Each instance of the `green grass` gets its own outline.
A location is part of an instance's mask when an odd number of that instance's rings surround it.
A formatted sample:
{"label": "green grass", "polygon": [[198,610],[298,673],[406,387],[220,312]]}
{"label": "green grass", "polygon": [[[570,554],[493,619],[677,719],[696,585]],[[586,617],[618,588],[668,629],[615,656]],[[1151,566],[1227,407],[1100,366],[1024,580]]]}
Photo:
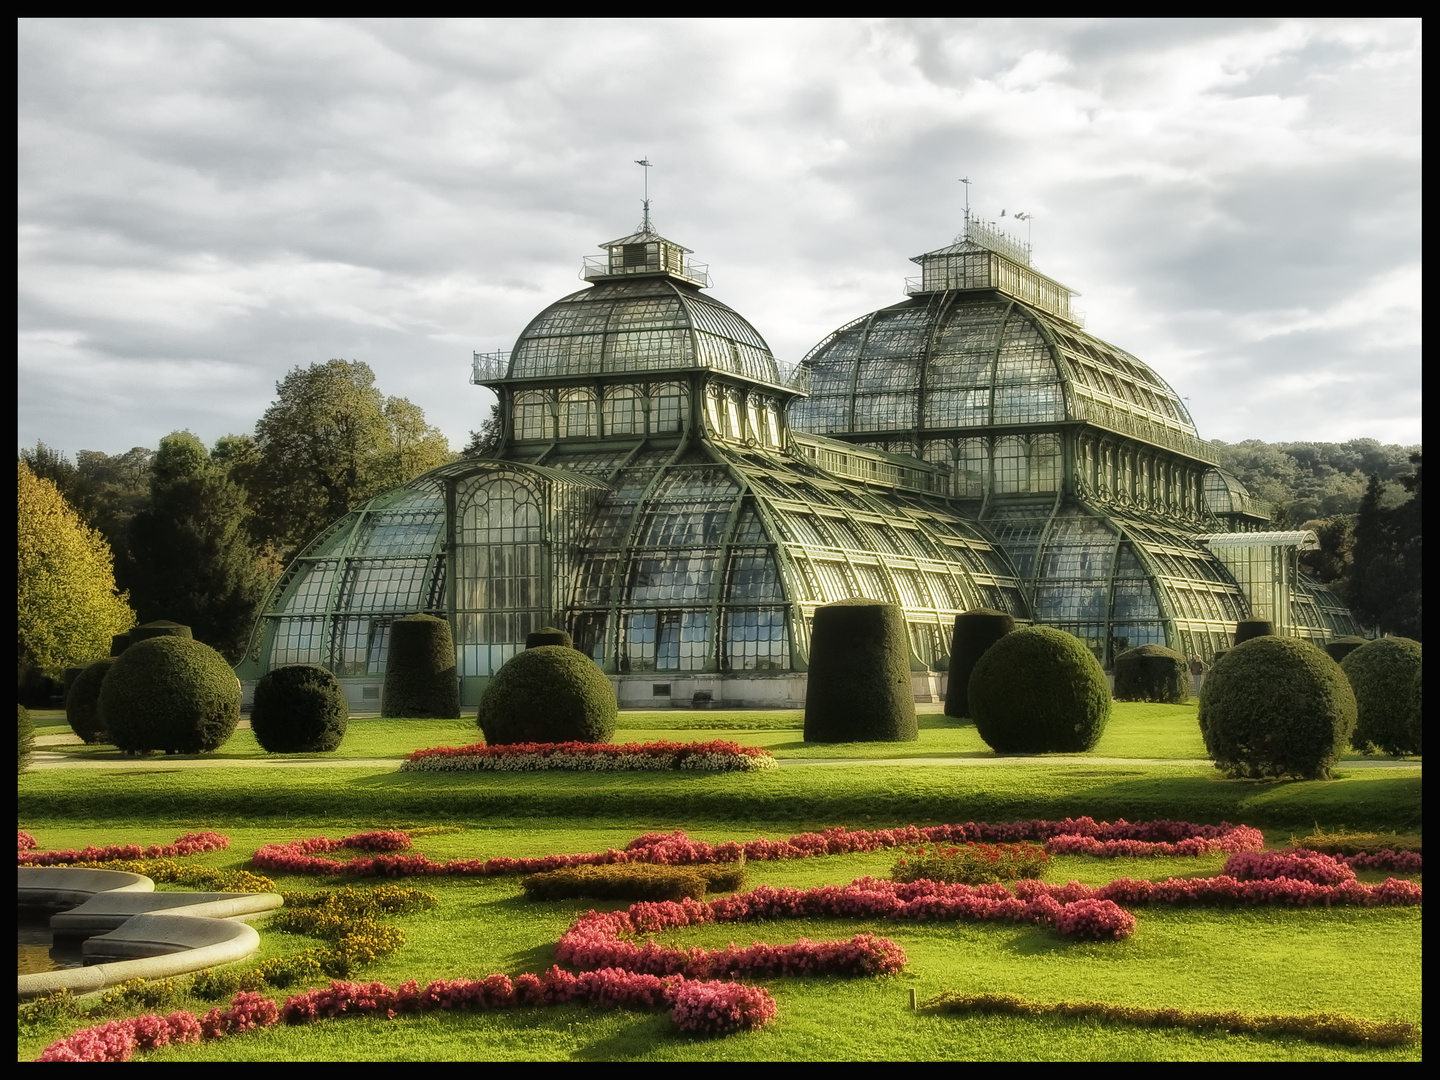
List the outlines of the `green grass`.
{"label": "green grass", "polygon": [[[1420,1047],[1385,1050],[1323,1046],[1299,1040],[1140,1030],[1076,1021],[921,1016],[907,1008],[910,987],[923,999],[944,990],[1016,993],[1036,1000],[1083,999],[1130,1005],[1276,1012],[1339,1011],[1367,1017],[1422,1020],[1420,909],[1298,909],[1188,910],[1137,908],[1138,931],[1125,943],[1067,944],[1045,929],[994,924],[921,924],[875,920],[804,920],[703,927],[662,935],[662,942],[716,947],[734,941],[827,940],[872,931],[900,943],[910,959],[906,972],[886,979],[764,978],[780,1007],[778,1022],[766,1031],[711,1041],[677,1033],[664,1013],[576,1006],[371,1021],[346,1020],[265,1032],[152,1055],[154,1060],[629,1060],[1126,1059],[1419,1060]],[[541,970],[552,964],[554,943],[576,916],[596,905],[593,901],[526,902],[516,877],[479,880],[439,878],[407,881],[436,894],[441,905],[430,913],[384,919],[405,929],[408,945],[361,976],[389,983]],[[416,847],[433,858],[591,850],[620,845],[647,826],[637,823],[588,827],[564,824],[456,831],[421,837]],[[750,865],[752,883],[805,887],[888,873],[894,854],[874,853]],[[1098,884],[1118,876],[1157,877],[1217,872],[1223,858],[1107,861],[1064,856],[1054,861],[1046,878]],[[90,840],[149,843],[174,839],[161,828],[117,828],[104,834],[76,827],[46,827],[36,833],[45,846],[71,846]],[[281,829],[232,828],[233,848],[198,858],[197,863],[240,868],[259,843],[313,834],[304,825]],[[20,1037],[16,1055],[23,1061],[82,1023],[41,1024]],[[312,943],[301,936],[262,932],[262,959],[290,954]],[[749,833],[711,824],[691,831],[710,840],[749,838]],[[321,878],[277,877],[281,889],[330,884]],[[784,823],[772,823],[767,835],[781,835]]]}

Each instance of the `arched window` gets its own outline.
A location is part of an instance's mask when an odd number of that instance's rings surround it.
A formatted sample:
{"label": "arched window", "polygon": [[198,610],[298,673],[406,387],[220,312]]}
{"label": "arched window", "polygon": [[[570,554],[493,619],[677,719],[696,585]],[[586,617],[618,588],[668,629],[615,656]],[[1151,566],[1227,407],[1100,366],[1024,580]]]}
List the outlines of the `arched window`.
{"label": "arched window", "polygon": [[559,416],[560,426],[559,436],[563,438],[592,436],[596,434],[596,414],[594,393],[587,389],[570,389],[561,392]]}
{"label": "arched window", "polygon": [[475,487],[459,508],[461,520],[459,542],[465,544],[532,542],[541,540],[541,513],[536,497],[526,486],[507,479],[495,479]]}
{"label": "arched window", "polygon": [[604,433],[608,435],[628,435],[644,433],[644,421],[643,400],[640,394],[631,386],[612,387],[606,392],[604,400]]}
{"label": "arched window", "polygon": [[528,392],[517,395],[514,408],[514,431],[516,440],[549,440],[555,437],[553,409],[553,400],[550,394],[543,392]]}
{"label": "arched window", "polygon": [[652,434],[662,434],[682,431],[687,408],[687,396],[685,387],[678,384],[662,384],[651,388],[650,395],[650,430]]}
{"label": "arched window", "polygon": [[1027,492],[1029,488],[1029,449],[1024,438],[1019,436],[1007,436],[996,440],[994,459],[994,493],[1008,493]]}
{"label": "arched window", "polygon": [[1058,489],[1060,482],[1061,460],[1061,452],[1058,438],[1053,435],[1033,435],[1030,448],[1030,491],[1035,492],[1052,492]]}
{"label": "arched window", "polygon": [[707,425],[714,436],[723,437],[731,435],[733,431],[727,425],[724,389],[713,385],[707,388],[706,399],[706,409]]}

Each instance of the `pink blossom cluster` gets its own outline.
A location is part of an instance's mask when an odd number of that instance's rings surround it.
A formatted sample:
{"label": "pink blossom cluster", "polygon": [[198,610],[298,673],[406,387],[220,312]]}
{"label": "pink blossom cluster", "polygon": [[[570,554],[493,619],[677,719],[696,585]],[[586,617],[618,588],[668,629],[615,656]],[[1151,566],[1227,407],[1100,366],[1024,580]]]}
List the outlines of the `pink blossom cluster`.
{"label": "pink blossom cluster", "polygon": [[778,767],[770,751],[725,740],[684,743],[663,740],[645,743],[607,744],[577,742],[551,743],[528,743],[427,748],[410,753],[401,767],[405,771],[457,771],[474,770],[529,771],[552,769],[621,771],[626,770],[689,769],[711,771],[748,771]]}
{"label": "pink blossom cluster", "polygon": [[1062,906],[1055,919],[1056,930],[1065,937],[1112,941],[1128,937],[1133,933],[1136,923],[1134,916],[1109,900],[1096,900],[1092,899],[1072,902]]}
{"label": "pink blossom cluster", "polygon": [[1110,858],[1119,857],[1193,857],[1215,853],[1260,851],[1264,845],[1263,835],[1259,830],[1246,826],[1238,826],[1228,833],[1217,837],[1193,836],[1175,842],[1128,839],[1099,840],[1092,836],[1070,834],[1052,837],[1045,844],[1045,849],[1049,854],[1066,855],[1079,855]]}
{"label": "pink blossom cluster", "polygon": [[1239,852],[1230,856],[1224,865],[1223,873],[1241,881],[1290,879],[1328,886],[1356,880],[1356,873],[1345,860],[1305,849],[1291,849],[1277,852]]}
{"label": "pink blossom cluster", "polygon": [[148,1050],[174,1043],[201,1042],[202,1024],[189,1012],[177,1011],[166,1017],[150,1014],[138,1017],[113,1021],[80,1031],[47,1047],[37,1060],[43,1062],[128,1062],[136,1050]]}
{"label": "pink blossom cluster", "polygon": [[[98,861],[173,858],[228,848],[230,842],[227,836],[209,831],[197,833],[186,833],[170,845],[154,845],[143,849],[138,845],[117,845],[101,848],[89,845],[83,850],[32,851],[36,841],[21,832],[21,849],[18,855],[19,865],[42,866]],[[30,844],[24,844],[28,837]]]}
{"label": "pink blossom cluster", "polygon": [[1422,904],[1422,888],[1412,882],[1391,878],[1381,884],[1370,886],[1352,880],[1333,885],[1324,885],[1285,877],[1244,882],[1222,874],[1211,878],[1169,879],[1160,882],[1119,879],[1092,891],[1094,898],[1113,900],[1123,905],[1160,904],[1191,906],[1231,904],[1306,906],[1413,906]]}
{"label": "pink blossom cluster", "polygon": [[410,847],[411,841],[405,833],[393,832],[355,835],[336,840],[321,837],[260,846],[252,857],[252,866],[286,873],[364,876],[445,875],[487,876],[536,873],[578,865],[598,865],[635,861],[624,852],[615,851],[578,855],[552,855],[534,858],[513,858],[509,857],[461,859],[437,863],[420,854],[401,856],[381,855],[344,861],[326,858],[321,854],[347,849],[392,851]]}
{"label": "pink blossom cluster", "polygon": [[18,851],[22,852],[30,850],[38,846],[34,837],[23,830],[18,830]]}
{"label": "pink blossom cluster", "polygon": [[1372,854],[1364,852],[1351,856],[1342,856],[1342,860],[1354,870],[1386,870],[1407,873],[1422,873],[1422,857],[1420,852],[1412,851],[1395,851],[1388,848]]}

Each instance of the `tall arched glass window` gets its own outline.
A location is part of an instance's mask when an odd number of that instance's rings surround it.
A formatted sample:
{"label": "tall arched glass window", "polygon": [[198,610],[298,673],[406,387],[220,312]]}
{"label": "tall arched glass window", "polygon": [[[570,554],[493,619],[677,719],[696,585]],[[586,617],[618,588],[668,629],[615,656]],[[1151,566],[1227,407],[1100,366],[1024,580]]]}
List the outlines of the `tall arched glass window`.
{"label": "tall arched glass window", "polygon": [[652,434],[662,434],[682,431],[687,408],[687,394],[684,386],[677,384],[662,384],[651,388],[650,395],[650,429]]}
{"label": "tall arched glass window", "polygon": [[1029,490],[1029,449],[1025,438],[1018,436],[997,438],[994,455],[994,493],[1010,493],[1025,492]]}
{"label": "tall arched glass window", "polygon": [[1032,436],[1030,448],[1030,491],[1039,493],[1056,491],[1060,485],[1061,457],[1061,450],[1058,438],[1049,434]]}
{"label": "tall arched glass window", "polygon": [[559,415],[560,438],[592,436],[596,434],[596,414],[594,393],[587,389],[570,389],[561,392]]}
{"label": "tall arched glass window", "polygon": [[604,399],[604,430],[606,435],[627,435],[644,433],[644,422],[643,399],[633,387],[621,386],[609,388]]}
{"label": "tall arched glass window", "polygon": [[514,426],[515,438],[519,440],[548,440],[554,438],[553,401],[550,394],[538,391],[519,393],[515,399],[514,414]]}

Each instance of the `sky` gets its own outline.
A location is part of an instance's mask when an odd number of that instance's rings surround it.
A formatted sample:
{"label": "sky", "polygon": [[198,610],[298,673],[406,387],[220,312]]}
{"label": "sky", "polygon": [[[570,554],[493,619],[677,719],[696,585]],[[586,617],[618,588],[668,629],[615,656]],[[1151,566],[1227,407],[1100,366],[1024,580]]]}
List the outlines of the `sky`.
{"label": "sky", "polygon": [[382,392],[412,400],[458,449],[488,415],[493,395],[467,382],[472,351],[507,350],[536,313],[579,287],[580,258],[639,225],[645,157],[656,228],[710,264],[714,295],[749,319],[784,364],[795,364],[835,327],[902,299],[911,256],[948,244],[963,227],[965,176],[974,214],[1006,225],[1025,211],[1037,269],[1078,291],[1088,331],[1143,359],[1185,397],[1203,438],[1420,443],[1420,24],[1418,20],[463,20],[22,20],[18,23],[18,445],[118,453],[187,428],[206,441],[252,430],[288,371],[337,357],[368,363]]}

